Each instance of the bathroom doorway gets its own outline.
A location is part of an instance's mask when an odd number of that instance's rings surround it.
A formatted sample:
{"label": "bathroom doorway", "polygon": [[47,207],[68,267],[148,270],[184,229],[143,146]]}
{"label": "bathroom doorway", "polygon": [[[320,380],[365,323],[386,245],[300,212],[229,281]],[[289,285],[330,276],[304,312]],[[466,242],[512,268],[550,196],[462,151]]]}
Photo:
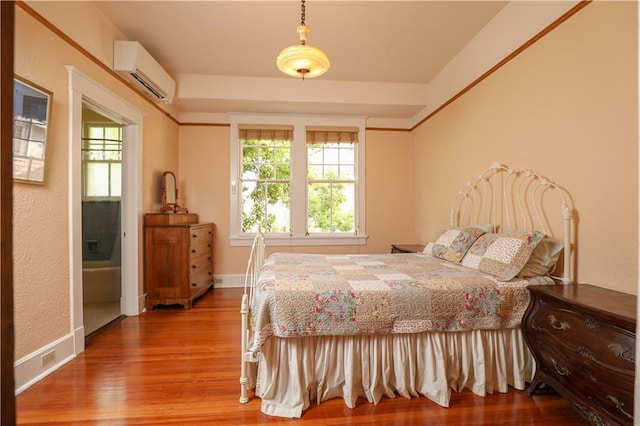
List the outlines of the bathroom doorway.
{"label": "bathroom doorway", "polygon": [[91,337],[103,330],[108,325],[122,317],[121,299],[122,265],[121,219],[122,213],[122,126],[85,106],[82,113],[81,175],[82,187],[82,254],[83,320],[85,337]]}
{"label": "bathroom doorway", "polygon": [[76,67],[67,65],[69,80],[70,149],[69,154],[69,220],[70,240],[71,316],[73,347],[73,354],[84,352],[86,337],[84,322],[82,267],[83,238],[82,233],[82,165],[83,111],[89,109],[121,125],[122,135],[122,184],[120,225],[121,253],[121,292],[120,305],[121,313],[128,316],[137,316],[144,310],[144,296],[140,282],[142,261],[139,254],[139,248],[142,235],[142,227],[140,221],[143,213],[142,206],[142,172],[143,111],[130,104],[88,76]]}

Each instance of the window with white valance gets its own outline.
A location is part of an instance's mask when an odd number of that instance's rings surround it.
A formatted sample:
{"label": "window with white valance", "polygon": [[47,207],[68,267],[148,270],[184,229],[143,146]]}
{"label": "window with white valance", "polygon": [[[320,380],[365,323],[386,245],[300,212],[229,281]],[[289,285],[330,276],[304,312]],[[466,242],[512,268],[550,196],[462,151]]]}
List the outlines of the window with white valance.
{"label": "window with white valance", "polygon": [[274,116],[234,114],[231,120],[231,245],[248,245],[259,226],[265,234],[269,245],[319,245],[363,244],[366,240],[364,217],[364,118],[293,116]]}

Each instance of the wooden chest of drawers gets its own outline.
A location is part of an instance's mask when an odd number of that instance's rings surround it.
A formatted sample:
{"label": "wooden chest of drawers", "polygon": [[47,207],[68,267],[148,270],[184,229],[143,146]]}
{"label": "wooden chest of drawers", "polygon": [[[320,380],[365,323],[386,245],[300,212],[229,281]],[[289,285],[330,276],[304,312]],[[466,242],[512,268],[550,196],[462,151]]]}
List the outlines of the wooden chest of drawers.
{"label": "wooden chest of drawers", "polygon": [[632,424],[634,405],[636,304],[635,296],[585,284],[564,286],[530,286],[531,301],[523,319],[523,329],[527,343],[536,361],[536,374],[527,392],[532,396],[543,383],[549,385],[571,402],[584,419],[592,424],[603,425]]}
{"label": "wooden chest of drawers", "polygon": [[145,227],[145,266],[146,306],[149,311],[156,305],[182,304],[185,309],[190,309],[194,299],[200,296],[213,286],[213,242],[214,224],[182,224]]}

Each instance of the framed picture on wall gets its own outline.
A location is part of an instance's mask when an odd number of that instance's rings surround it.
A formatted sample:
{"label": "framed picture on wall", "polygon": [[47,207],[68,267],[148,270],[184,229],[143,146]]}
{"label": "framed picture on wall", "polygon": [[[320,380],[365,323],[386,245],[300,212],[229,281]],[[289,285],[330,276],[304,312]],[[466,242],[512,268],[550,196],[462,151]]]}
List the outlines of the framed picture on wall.
{"label": "framed picture on wall", "polygon": [[44,184],[47,137],[52,100],[52,92],[18,76],[14,76],[13,126],[13,179],[20,182]]}

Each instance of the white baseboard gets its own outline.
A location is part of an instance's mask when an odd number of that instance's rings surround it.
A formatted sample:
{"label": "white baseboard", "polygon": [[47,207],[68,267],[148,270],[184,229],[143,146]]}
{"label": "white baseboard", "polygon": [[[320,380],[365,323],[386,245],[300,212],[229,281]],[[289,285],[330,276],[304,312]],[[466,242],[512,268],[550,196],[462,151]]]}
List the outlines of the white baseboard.
{"label": "white baseboard", "polygon": [[245,274],[226,274],[224,275],[215,275],[214,288],[242,288],[244,285]]}
{"label": "white baseboard", "polygon": [[14,363],[15,389],[15,395],[19,394],[76,357],[74,350],[74,333],[71,333],[55,341],[22,358]]}

